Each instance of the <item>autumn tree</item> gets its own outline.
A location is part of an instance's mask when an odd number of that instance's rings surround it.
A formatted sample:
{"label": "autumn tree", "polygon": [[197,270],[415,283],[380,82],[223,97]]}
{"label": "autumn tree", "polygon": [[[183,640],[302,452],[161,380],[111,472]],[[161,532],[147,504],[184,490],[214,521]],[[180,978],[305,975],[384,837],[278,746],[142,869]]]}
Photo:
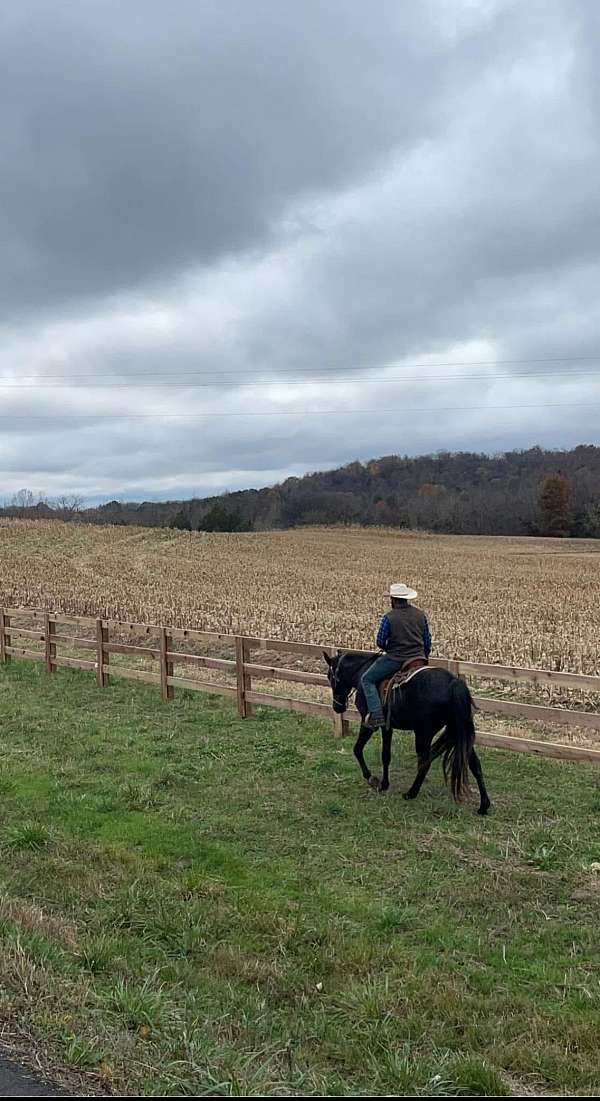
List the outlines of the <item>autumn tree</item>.
{"label": "autumn tree", "polygon": [[561,474],[549,474],[542,483],[539,502],[542,519],[542,529],[544,534],[549,536],[566,537],[569,533],[570,486],[566,477]]}

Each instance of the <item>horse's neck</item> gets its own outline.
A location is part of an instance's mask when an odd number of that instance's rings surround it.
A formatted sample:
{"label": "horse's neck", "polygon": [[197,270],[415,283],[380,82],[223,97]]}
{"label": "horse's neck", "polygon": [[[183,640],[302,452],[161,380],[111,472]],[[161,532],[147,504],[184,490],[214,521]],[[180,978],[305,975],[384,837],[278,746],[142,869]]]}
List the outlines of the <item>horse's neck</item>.
{"label": "horse's neck", "polygon": [[345,666],[344,671],[345,678],[352,687],[358,687],[361,675],[364,668],[376,658],[376,652],[370,655],[358,652],[345,655],[344,662]]}

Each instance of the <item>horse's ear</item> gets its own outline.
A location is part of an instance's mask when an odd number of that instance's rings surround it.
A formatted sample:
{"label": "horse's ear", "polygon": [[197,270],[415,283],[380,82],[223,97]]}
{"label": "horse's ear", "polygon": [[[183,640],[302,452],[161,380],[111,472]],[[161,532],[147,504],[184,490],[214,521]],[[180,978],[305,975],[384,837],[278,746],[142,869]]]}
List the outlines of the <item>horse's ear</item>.
{"label": "horse's ear", "polygon": [[327,652],[327,651],[323,650],[323,655],[325,660],[328,666],[332,666],[333,660]]}

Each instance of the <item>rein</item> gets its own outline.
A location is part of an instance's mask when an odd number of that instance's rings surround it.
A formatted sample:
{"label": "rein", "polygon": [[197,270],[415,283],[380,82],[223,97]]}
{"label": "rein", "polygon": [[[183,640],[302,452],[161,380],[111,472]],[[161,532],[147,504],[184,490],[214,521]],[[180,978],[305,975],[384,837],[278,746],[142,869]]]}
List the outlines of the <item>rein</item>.
{"label": "rein", "polygon": [[333,695],[333,703],[338,706],[346,710],[350,701],[355,695],[357,690],[356,687],[352,687],[349,692],[346,698],[346,702],[344,703],[335,696],[337,695]]}

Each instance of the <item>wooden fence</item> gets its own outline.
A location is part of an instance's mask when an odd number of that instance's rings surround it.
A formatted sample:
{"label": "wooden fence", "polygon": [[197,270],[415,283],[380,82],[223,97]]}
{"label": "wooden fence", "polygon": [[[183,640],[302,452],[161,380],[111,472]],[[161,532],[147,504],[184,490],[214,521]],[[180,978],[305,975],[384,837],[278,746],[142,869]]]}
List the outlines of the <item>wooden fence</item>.
{"label": "wooden fence", "polygon": [[[172,699],[176,688],[219,694],[236,699],[238,714],[243,718],[250,716],[253,706],[266,706],[297,711],[333,720],[335,735],[347,735],[350,723],[361,720],[357,711],[351,708],[342,716],[333,714],[328,704],[255,691],[253,681],[265,679],[327,688],[329,682],[324,674],[286,668],[256,660],[256,653],[287,653],[322,659],[323,648],[333,655],[339,648],[260,638],[61,614],[26,608],[0,608],[0,663],[9,663],[13,657],[42,662],[50,675],[59,667],[71,667],[95,672],[99,687],[107,687],[110,675],[146,682],[159,686],[164,700]],[[432,659],[430,663],[458,675],[497,681],[543,685],[600,693],[600,676],[582,675],[550,670],[495,665],[439,658]],[[479,711],[600,731],[600,713],[544,706],[474,695]],[[478,731],[479,744],[556,758],[600,764],[600,749],[541,741]],[[235,686],[173,675],[175,663],[228,673],[235,677]],[[173,647],[185,644],[223,644],[234,648],[232,659],[187,652]],[[158,672],[111,663],[111,655],[129,655],[158,662]],[[59,633],[58,627],[88,628],[89,637]],[[61,648],[89,651],[89,659],[61,655]],[[136,637],[136,643],[111,640],[111,632],[119,637]],[[154,640],[152,645],[138,645],[142,637]],[[43,650],[31,650],[32,641],[43,645]]]}

